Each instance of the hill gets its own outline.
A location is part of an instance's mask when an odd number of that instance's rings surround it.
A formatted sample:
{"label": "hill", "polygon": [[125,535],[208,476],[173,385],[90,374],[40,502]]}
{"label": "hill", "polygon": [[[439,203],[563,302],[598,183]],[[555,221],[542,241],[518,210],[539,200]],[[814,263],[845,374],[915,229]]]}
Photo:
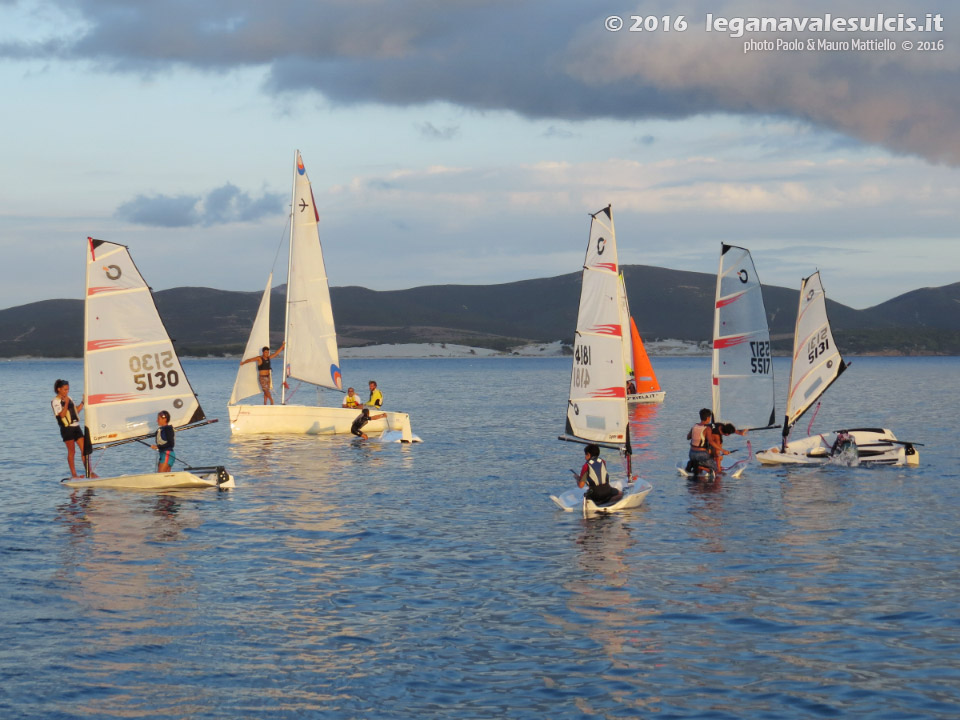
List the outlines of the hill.
{"label": "hill", "polygon": [[[399,343],[445,342],[500,349],[530,342],[569,341],[575,322],[580,290],[580,272],[565,275],[496,285],[434,285],[396,291],[375,291],[359,287],[332,287],[331,296],[341,346]],[[960,282],[943,287],[918,289],[862,311],[828,300],[828,309],[838,344],[848,353],[913,354],[960,354]],[[699,342],[711,339],[715,280],[714,275],[643,266],[623,266],[629,299],[641,334],[648,339],[673,338]],[[222,291],[208,288],[180,288],[155,292],[156,303],[181,354],[236,354],[242,352],[259,300],[259,293]],[[47,300],[0,311],[0,357],[34,356],[79,357],[82,353],[82,302],[78,300]],[[790,350],[799,290],[765,285],[763,293],[775,349]],[[276,343],[282,335],[284,309],[283,288],[276,288],[271,309],[271,322]]]}

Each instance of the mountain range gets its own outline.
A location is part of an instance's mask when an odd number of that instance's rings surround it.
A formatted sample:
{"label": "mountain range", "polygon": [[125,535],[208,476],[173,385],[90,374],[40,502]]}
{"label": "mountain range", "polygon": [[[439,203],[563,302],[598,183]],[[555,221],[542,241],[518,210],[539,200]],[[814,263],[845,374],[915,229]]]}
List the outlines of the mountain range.
{"label": "mountain range", "polygon": [[[529,342],[571,341],[579,299],[581,273],[492,285],[434,285],[394,291],[376,291],[354,286],[330,288],[341,347],[393,343],[455,343],[503,350]],[[917,289],[861,311],[827,299],[827,306],[836,341],[846,354],[925,354],[960,355],[960,282],[945,286]],[[716,277],[711,274],[629,265],[622,268],[633,314],[642,336],[649,340],[670,338],[698,342],[711,340]],[[207,288],[187,287],[155,292],[155,301],[180,354],[197,355],[239,354],[243,350],[260,298],[260,292],[225,291]],[[82,357],[83,301],[58,298],[0,310],[0,356]],[[763,294],[775,350],[790,351],[799,290],[764,285]],[[271,312],[274,345],[281,339],[284,319],[284,287],[274,288]]]}

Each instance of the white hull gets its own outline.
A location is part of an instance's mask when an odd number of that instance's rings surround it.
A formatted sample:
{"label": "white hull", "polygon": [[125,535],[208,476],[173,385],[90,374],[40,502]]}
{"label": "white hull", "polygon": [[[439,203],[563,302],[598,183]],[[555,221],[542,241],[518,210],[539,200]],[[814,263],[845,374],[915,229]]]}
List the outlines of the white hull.
{"label": "white hull", "polygon": [[629,404],[648,404],[663,403],[665,396],[665,391],[657,391],[655,392],[632,394],[628,394],[626,399]]}
{"label": "white hull", "polygon": [[[690,478],[694,478],[699,481],[713,482],[716,478],[712,470],[701,469],[695,474],[686,470],[685,464],[679,464],[677,467],[678,474],[684,477]],[[723,470],[720,474],[721,478],[727,477],[740,478],[748,465],[748,460],[741,460]]]}
{"label": "white hull", "polygon": [[64,479],[61,484],[72,487],[154,489],[218,488],[223,489],[235,488],[234,476],[225,473],[227,480],[218,483],[218,474],[216,468],[196,469],[204,474],[197,474],[187,471],[176,471],[165,473],[149,473],[100,478],[78,478]]}
{"label": "white hull", "polygon": [[622,497],[615,504],[599,506],[584,497],[585,490],[577,488],[567,491],[558,496],[550,496],[553,501],[562,509],[567,512],[572,512],[577,509],[581,509],[584,517],[609,514],[640,506],[647,495],[653,489],[651,484],[643,480],[637,480],[631,484],[621,480],[611,480],[611,485],[620,489],[623,493]]}
{"label": "white hull", "polygon": [[[846,431],[852,436],[857,445],[860,464],[878,464],[919,466],[919,454],[912,444],[898,441],[889,429],[852,429]],[[781,452],[779,445],[756,454],[759,463],[767,465],[804,464],[825,464],[831,460],[831,449],[836,439],[837,432],[830,432],[788,442],[786,452]]]}
{"label": "white hull", "polygon": [[[235,434],[294,434],[329,435],[350,434],[351,425],[360,413],[357,409],[295,405],[228,405],[231,432]],[[399,431],[403,442],[419,442],[420,438],[412,434],[409,417],[406,413],[386,412],[387,417],[369,421],[362,431],[369,435],[378,435],[387,431]],[[371,410],[372,415],[379,414],[379,410]]]}

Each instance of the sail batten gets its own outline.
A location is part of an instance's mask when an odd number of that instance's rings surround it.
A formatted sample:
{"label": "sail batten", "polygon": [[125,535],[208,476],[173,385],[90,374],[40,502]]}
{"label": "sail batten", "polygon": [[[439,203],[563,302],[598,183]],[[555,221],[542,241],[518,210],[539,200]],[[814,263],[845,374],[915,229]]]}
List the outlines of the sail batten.
{"label": "sail batten", "polygon": [[723,243],[718,268],[715,302],[712,362],[712,407],[715,420],[732,423],[739,428],[758,428],[772,425],[775,416],[773,371],[768,324],[762,294],[762,287],[749,250]]}

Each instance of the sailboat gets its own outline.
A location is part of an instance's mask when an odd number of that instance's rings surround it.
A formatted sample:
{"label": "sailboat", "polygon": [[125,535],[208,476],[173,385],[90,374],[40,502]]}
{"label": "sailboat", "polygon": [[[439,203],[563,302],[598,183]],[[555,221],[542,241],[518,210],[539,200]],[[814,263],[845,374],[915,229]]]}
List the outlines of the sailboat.
{"label": "sailboat", "polygon": [[613,513],[640,505],[653,487],[647,482],[631,476],[631,447],[626,395],[626,367],[624,361],[624,327],[621,315],[620,278],[612,210],[610,206],[592,215],[589,241],[583,268],[581,294],[577,321],[565,432],[558,439],[620,450],[626,457],[626,473],[623,479],[611,477],[610,483],[623,493],[614,504],[598,505],[586,498],[580,489],[571,490],[550,498],[566,512],[581,508],[584,516]]}
{"label": "sailboat", "polygon": [[[152,439],[158,413],[164,409],[170,413],[169,424],[178,431],[216,422],[208,421],[188,380],[157,310],[151,291],[134,263],[126,246],[88,237],[84,314],[84,370],[85,416],[89,448],[99,448]],[[177,471],[62,480],[66,486],[158,489],[212,487],[223,489],[235,487],[235,480],[221,465]]]}
{"label": "sailboat", "polygon": [[[308,177],[299,150],[295,155],[291,212],[281,402],[277,405],[243,404],[242,399],[260,392],[256,362],[240,366],[228,406],[231,429],[234,434],[277,433],[308,434],[347,434],[359,413],[357,409],[288,403],[287,379],[295,379],[318,387],[343,391],[334,321],[328,283],[318,231],[319,216]],[[364,432],[405,442],[419,442],[412,433],[408,414],[398,412],[386,412],[386,417],[372,420],[364,427]],[[269,310],[272,274],[264,292],[245,352],[245,358],[259,355],[261,348],[269,345]],[[371,415],[378,415],[385,411],[371,408]]]}
{"label": "sailboat", "polygon": [[[627,404],[650,403],[663,403],[665,393],[660,386],[630,311],[623,274],[621,271],[619,279],[620,309],[621,326],[624,330],[623,350],[627,381]],[[629,336],[625,332],[629,326]]]}
{"label": "sailboat", "polygon": [[[721,249],[715,295],[711,381],[713,415],[715,423],[731,423],[739,430],[765,429],[775,427],[775,404],[774,381],[768,324],[759,277],[748,249],[723,243]],[[750,457],[735,463],[723,472],[733,477],[740,477]],[[690,477],[693,473],[678,465],[679,472]],[[701,468],[708,476],[713,474],[708,470]]]}
{"label": "sailboat", "polygon": [[815,435],[789,442],[788,437],[791,429],[805,412],[810,408],[847,368],[834,340],[827,315],[825,296],[819,273],[815,272],[801,282],[798,313],[795,328],[791,374],[782,433],[782,444],[757,454],[757,459],[763,464],[773,465],[788,464],[818,464],[826,462],[836,455],[841,443],[849,436],[856,443],[859,463],[919,465],[918,443],[899,441],[890,430],[882,428],[856,428]]}

